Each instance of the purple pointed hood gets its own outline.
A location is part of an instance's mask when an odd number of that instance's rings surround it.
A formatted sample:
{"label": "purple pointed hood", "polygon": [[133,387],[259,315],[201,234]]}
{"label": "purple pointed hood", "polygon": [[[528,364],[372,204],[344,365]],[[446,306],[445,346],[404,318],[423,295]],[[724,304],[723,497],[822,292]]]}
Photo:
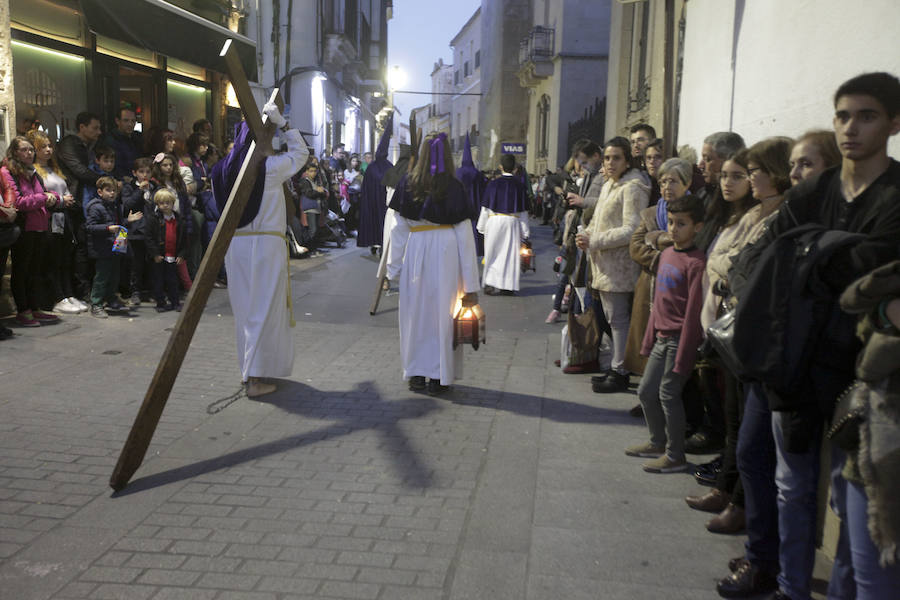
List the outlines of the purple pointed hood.
{"label": "purple pointed hood", "polygon": [[392,111],[389,116],[385,125],[385,129],[380,139],[375,155],[375,159],[388,159],[389,147],[390,140],[393,132],[394,116],[394,112]]}

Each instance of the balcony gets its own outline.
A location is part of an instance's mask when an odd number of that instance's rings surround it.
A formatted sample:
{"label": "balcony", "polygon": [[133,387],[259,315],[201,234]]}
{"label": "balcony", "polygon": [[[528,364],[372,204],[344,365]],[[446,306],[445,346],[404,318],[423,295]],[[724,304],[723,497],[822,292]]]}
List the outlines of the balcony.
{"label": "balcony", "polygon": [[536,25],[527,36],[520,41],[519,56],[519,70],[517,74],[523,87],[536,87],[543,80],[553,75],[554,69],[552,58],[554,54],[555,42],[555,29]]}
{"label": "balcony", "polygon": [[323,62],[326,69],[331,72],[340,72],[349,64],[361,60],[360,51],[359,28],[360,14],[357,0],[340,0],[336,2],[326,3],[323,17],[325,33]]}

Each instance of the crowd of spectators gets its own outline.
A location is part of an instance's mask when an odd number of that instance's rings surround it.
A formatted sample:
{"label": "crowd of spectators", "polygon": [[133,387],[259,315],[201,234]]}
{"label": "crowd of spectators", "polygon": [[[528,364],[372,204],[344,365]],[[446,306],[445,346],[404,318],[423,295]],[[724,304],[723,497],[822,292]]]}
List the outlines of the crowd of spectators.
{"label": "crowd of spectators", "polygon": [[[743,597],[773,592],[778,599],[809,599],[818,525],[820,454],[829,426],[833,434],[849,421],[838,400],[853,394],[871,417],[887,428],[849,436],[851,443],[831,443],[832,506],[843,520],[828,598],[894,598],[900,585],[898,485],[892,476],[900,447],[897,360],[881,353],[877,370],[853,372],[862,345],[853,333],[858,313],[864,314],[863,338],[872,345],[872,329],[896,341],[900,319],[900,165],[886,154],[888,138],[900,131],[900,83],[894,75],[872,72],[847,81],[836,91],[833,130],[812,130],[796,139],[775,135],[748,146],[737,132],[713,132],[704,141],[698,165],[695,151],[684,146],[675,153],[646,123],[632,127],[630,138],[616,137],[602,145],[590,140],[578,141],[568,164],[539,178],[533,215],[554,228],[559,283],[547,324],[569,312],[562,337],[568,346],[558,364],[566,374],[590,373],[594,393],[624,392],[637,374],[639,404],[630,411],[646,420],[649,435],[623,451],[645,459],[642,469],[652,474],[692,471],[698,482],[708,487],[685,499],[688,507],[713,514],[706,527],[712,533],[747,533],[746,554],[732,560],[717,588],[722,597]],[[711,461],[692,467],[686,454],[719,455]],[[814,306],[809,312],[787,307]]]}

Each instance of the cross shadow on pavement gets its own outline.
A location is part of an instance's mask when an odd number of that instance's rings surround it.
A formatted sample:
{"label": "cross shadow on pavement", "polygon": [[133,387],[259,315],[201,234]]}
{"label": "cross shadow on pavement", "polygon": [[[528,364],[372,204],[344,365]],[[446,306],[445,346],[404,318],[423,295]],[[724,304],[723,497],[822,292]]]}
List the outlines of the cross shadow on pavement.
{"label": "cross shadow on pavement", "polygon": [[[436,401],[426,396],[393,400],[384,399],[373,382],[361,382],[351,391],[322,391],[295,381],[279,380],[277,392],[254,399],[241,395],[240,402],[258,402],[270,405],[288,414],[319,420],[334,420],[334,423],[321,428],[257,444],[228,452],[222,455],[135,479],[122,490],[112,494],[113,499],[231,467],[361,430],[373,430],[380,434],[404,486],[415,489],[423,489],[432,486],[432,472],[422,461],[400,425],[403,420],[420,418],[439,408]],[[348,393],[359,402],[353,408],[365,411],[367,415],[347,414]]]}

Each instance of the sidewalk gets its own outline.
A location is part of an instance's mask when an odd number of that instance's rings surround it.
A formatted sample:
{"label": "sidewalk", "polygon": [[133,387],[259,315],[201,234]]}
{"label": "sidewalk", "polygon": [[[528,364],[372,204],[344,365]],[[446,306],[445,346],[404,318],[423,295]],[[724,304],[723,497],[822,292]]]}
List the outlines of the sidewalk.
{"label": "sidewalk", "polygon": [[400,376],[395,296],[384,298],[378,316],[366,314],[374,285],[374,264],[357,249],[333,252],[327,258],[293,262],[297,358],[293,376],[274,394],[253,402],[240,395],[226,291],[214,291],[144,463],[127,489],[113,498],[108,480],[175,319],[174,313],[158,315],[147,304],[131,322],[113,317],[103,322],[81,315],[2,343],[0,432],[0,599],[153,599],[280,600],[308,598],[475,599],[717,598],[714,581],[725,574],[727,560],[742,553],[742,538],[708,534],[702,525],[709,515],[689,510],[681,498],[699,489],[689,475],[649,475],[621,449],[647,437],[642,421],[627,416],[634,394],[592,395],[587,376],[563,376],[552,363],[559,351],[559,326],[544,325],[552,280],[546,228],[534,227],[539,271],[525,276],[519,298],[482,298],[488,317],[488,343],[478,351],[465,349],[465,375],[448,397],[434,398],[409,392]]}

